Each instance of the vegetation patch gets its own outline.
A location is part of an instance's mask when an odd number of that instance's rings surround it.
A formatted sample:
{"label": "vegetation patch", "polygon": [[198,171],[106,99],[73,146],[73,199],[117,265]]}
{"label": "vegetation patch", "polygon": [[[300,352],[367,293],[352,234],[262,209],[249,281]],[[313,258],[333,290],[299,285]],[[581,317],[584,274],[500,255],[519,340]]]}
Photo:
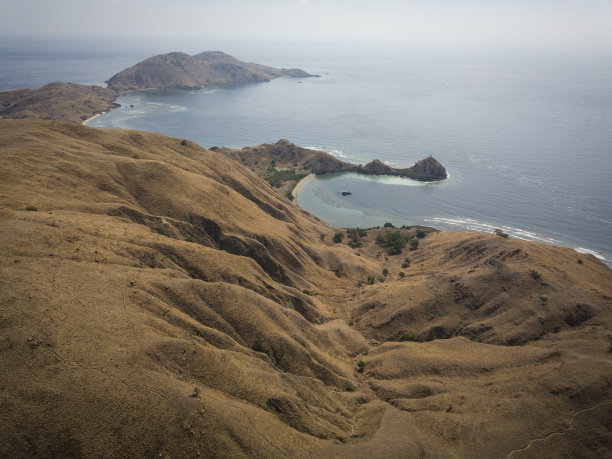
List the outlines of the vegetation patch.
{"label": "vegetation patch", "polygon": [[400,254],[402,250],[406,245],[406,241],[399,232],[385,232],[387,233],[381,234],[377,237],[376,242],[382,246],[387,248],[388,255],[393,255]]}
{"label": "vegetation patch", "polygon": [[300,173],[296,173],[294,169],[282,170],[278,170],[273,167],[270,167],[267,172],[264,178],[270,185],[276,188],[280,188],[283,182],[288,181],[299,181],[304,178],[307,174]]}

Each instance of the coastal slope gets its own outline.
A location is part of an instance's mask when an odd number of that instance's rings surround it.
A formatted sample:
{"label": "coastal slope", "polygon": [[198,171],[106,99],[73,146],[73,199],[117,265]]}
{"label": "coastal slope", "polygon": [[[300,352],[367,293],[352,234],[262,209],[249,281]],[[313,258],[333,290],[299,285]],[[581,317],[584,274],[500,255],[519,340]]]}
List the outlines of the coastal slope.
{"label": "coastal slope", "polygon": [[314,76],[299,69],[280,69],[252,63],[246,63],[222,52],[216,51],[209,51],[192,56],[179,52],[158,55],[147,59],[113,76],[106,82],[109,88],[121,93],[128,91],[147,89],[195,89],[212,86],[217,87],[237,86],[250,83],[263,82],[282,77],[298,77],[302,78]]}
{"label": "coastal slope", "polygon": [[94,115],[111,109],[115,107],[114,101],[116,97],[115,91],[93,85],[88,86],[70,83],[51,83],[36,89],[22,89],[0,92],[0,118],[36,118],[80,123]]}
{"label": "coastal slope", "polygon": [[[241,163],[187,141],[138,131],[103,131],[75,124],[33,120],[0,120],[0,340],[3,370],[0,374],[0,457],[125,456],[186,457],[235,456],[296,457],[603,457],[610,454],[612,282],[612,271],[594,257],[558,247],[474,233],[427,232],[416,228],[382,228],[350,233],[326,225],[294,206]],[[417,245],[392,256],[386,241],[399,241],[419,240]]]}

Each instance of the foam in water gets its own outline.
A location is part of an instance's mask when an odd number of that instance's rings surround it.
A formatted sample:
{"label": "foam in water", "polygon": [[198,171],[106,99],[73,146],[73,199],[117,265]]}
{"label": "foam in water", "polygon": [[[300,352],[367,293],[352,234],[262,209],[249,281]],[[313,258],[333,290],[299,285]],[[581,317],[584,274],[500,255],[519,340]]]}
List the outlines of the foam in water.
{"label": "foam in water", "polygon": [[608,264],[612,264],[612,259],[609,259],[602,254],[594,250],[570,244],[563,240],[548,236],[524,229],[503,225],[497,225],[473,219],[452,218],[434,217],[436,218],[426,219],[426,221],[439,226],[444,226],[449,225],[458,230],[466,230],[484,233],[491,233],[496,229],[500,229],[511,236],[520,239],[530,241],[541,242],[552,245],[563,246],[571,248],[577,252],[592,255]]}

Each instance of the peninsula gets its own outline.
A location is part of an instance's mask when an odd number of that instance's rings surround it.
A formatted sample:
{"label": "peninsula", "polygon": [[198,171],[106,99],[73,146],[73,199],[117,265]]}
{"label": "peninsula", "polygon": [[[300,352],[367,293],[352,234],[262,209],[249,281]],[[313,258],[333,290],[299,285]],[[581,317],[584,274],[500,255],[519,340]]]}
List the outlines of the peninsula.
{"label": "peninsula", "polygon": [[116,107],[115,99],[124,92],[149,89],[195,89],[207,87],[227,87],[268,81],[284,77],[317,77],[299,69],[282,69],[251,63],[246,63],[220,51],[208,51],[192,56],[178,52],[154,56],[116,74],[107,81],[107,88],[67,83],[52,83],[36,89],[22,89],[0,92],[0,118],[36,118],[80,123],[96,115]]}
{"label": "peninsula", "polygon": [[287,140],[283,139],[273,144],[264,144],[259,146],[237,149],[210,147],[212,151],[217,151],[241,163],[266,180],[273,186],[280,189],[283,194],[290,196],[293,188],[298,182],[309,174],[322,175],[329,173],[354,172],[369,175],[385,175],[405,177],[416,180],[429,182],[443,180],[448,177],[446,169],[434,158],[430,156],[419,161],[411,167],[398,169],[385,164],[378,160],[374,160],[365,165],[357,165],[342,161],[323,151],[308,149],[300,147]]}

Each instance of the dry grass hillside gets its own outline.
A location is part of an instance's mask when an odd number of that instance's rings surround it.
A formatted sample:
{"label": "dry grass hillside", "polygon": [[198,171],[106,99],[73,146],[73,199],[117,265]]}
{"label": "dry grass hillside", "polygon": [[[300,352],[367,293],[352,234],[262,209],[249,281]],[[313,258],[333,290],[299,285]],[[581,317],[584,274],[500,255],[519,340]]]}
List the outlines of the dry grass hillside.
{"label": "dry grass hillside", "polygon": [[236,161],[183,140],[134,131],[104,131],[73,124],[35,120],[0,120],[0,413],[0,457],[350,457],[604,457],[612,452],[612,361],[611,344],[612,271],[594,258],[566,249],[487,235],[433,232],[420,239],[419,248],[390,256],[375,238],[388,231],[399,231],[407,240],[417,236],[416,228],[372,230],[360,239],[360,248],[331,242],[337,231],[303,212]]}
{"label": "dry grass hillside", "polygon": [[192,56],[180,52],[176,52],[154,56],[116,74],[106,82],[109,88],[121,92],[146,89],[175,88],[199,88],[211,86],[233,86],[259,82],[263,82],[282,77],[298,77],[303,78],[313,76],[299,69],[280,69],[252,63],[246,63],[222,52],[209,51]]}
{"label": "dry grass hillside", "polygon": [[87,86],[69,83],[51,83],[36,89],[22,89],[10,91],[0,92],[0,118],[36,118],[80,123],[98,113],[109,110],[115,107],[114,101],[117,95],[114,91],[97,86]]}

